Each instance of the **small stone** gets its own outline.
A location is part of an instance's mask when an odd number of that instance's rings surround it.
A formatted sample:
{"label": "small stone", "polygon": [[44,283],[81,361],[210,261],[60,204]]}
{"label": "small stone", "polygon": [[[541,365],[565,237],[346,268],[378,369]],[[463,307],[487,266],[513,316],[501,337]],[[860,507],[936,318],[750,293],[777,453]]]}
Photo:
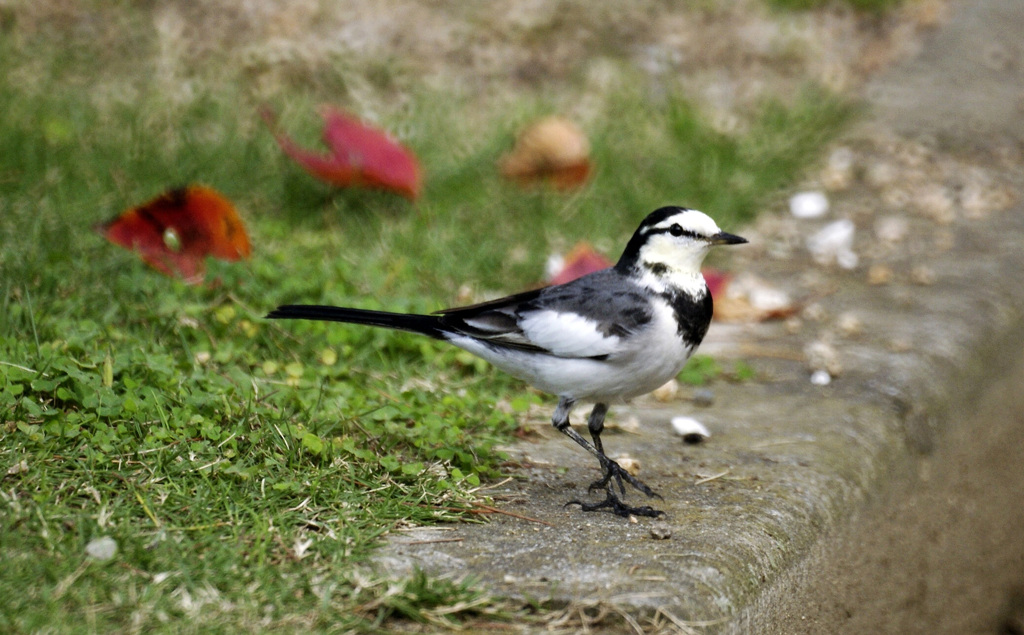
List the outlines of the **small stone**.
{"label": "small stone", "polygon": [[985,218],[991,210],[990,206],[987,201],[986,188],[982,185],[978,183],[970,183],[963,188],[960,193],[960,205],[964,211],[965,217],[974,220]]}
{"label": "small stone", "polygon": [[807,191],[798,193],[792,196],[789,201],[790,211],[794,217],[802,219],[809,219],[822,217],[829,211],[829,202],[825,194],[819,191]]}
{"label": "small stone", "polygon": [[26,472],[29,470],[28,461],[23,459],[15,464],[8,468],[6,474],[11,476]]}
{"label": "small stone", "polygon": [[899,187],[889,187],[883,191],[881,198],[886,207],[896,210],[901,210],[910,204],[912,197],[906,189]]}
{"label": "small stone", "polygon": [[909,232],[909,223],[905,218],[897,216],[889,216],[877,219],[874,225],[874,232],[877,239],[882,242],[890,245],[894,245],[903,241]]}
{"label": "small stone", "polygon": [[790,316],[785,320],[784,325],[787,333],[794,335],[802,331],[803,327],[803,320],[796,316]]}
{"label": "small stone", "polygon": [[935,28],[942,25],[948,18],[949,8],[946,3],[941,0],[922,0],[905,5],[904,15],[916,22],[920,28],[929,29]]}
{"label": "small stone", "polygon": [[[926,165],[934,154],[934,150],[924,143],[915,141],[901,140],[897,141],[893,150],[895,156],[906,168],[920,168]],[[905,178],[905,174],[900,174],[901,178]]]}
{"label": "small stone", "polygon": [[959,201],[965,217],[972,220],[982,219],[996,211],[1001,211],[1013,205],[1017,198],[1011,190],[983,176],[974,176],[963,188],[959,195]]}
{"label": "small stone", "polygon": [[692,397],[693,404],[699,407],[709,407],[714,404],[715,396],[713,390],[706,388],[702,388],[695,391]]}
{"label": "small stone", "polygon": [[856,253],[852,250],[855,230],[853,222],[848,219],[842,219],[828,224],[807,239],[806,245],[814,260],[821,265],[829,265],[835,263],[845,269],[852,269],[856,267],[859,259]]}
{"label": "small stone", "polygon": [[833,191],[840,191],[849,188],[853,181],[854,173],[854,154],[848,147],[838,147],[830,155],[826,167],[822,172],[821,179],[826,189]]}
{"label": "small stone", "polygon": [[925,265],[918,265],[913,268],[910,273],[910,278],[913,283],[924,286],[929,286],[935,284],[937,277],[933,269]]}
{"label": "small stone", "polygon": [[672,379],[650,393],[659,402],[665,403],[673,400],[677,397],[679,390],[679,385],[677,379]]}
{"label": "small stone", "polygon": [[831,375],[826,370],[815,370],[810,377],[810,382],[816,386],[825,386],[830,384],[832,379]]}
{"label": "small stone", "polygon": [[840,315],[837,319],[836,326],[840,333],[845,336],[850,337],[858,335],[862,332],[863,326],[862,322],[858,316],[851,312],[847,312]]}
{"label": "small stone", "polygon": [[883,264],[874,264],[869,268],[867,278],[869,284],[874,285],[884,285],[891,282],[894,274],[891,268]]}
{"label": "small stone", "polygon": [[948,229],[938,229],[935,233],[933,240],[934,248],[937,252],[943,252],[948,251],[954,247],[956,242],[956,236],[954,232]]}
{"label": "small stone", "polygon": [[870,186],[879,189],[888,186],[895,182],[897,178],[897,170],[891,163],[881,162],[875,162],[868,167],[865,173],[865,179]]}
{"label": "small stone", "polygon": [[820,303],[815,302],[806,306],[802,313],[803,317],[808,320],[814,322],[820,322],[826,319],[828,315],[827,312]]}
{"label": "small stone", "polygon": [[919,189],[913,199],[913,203],[922,214],[940,225],[947,225],[955,221],[955,208],[953,198],[945,187],[932,183]]}
{"label": "small stone", "polygon": [[115,540],[108,536],[103,536],[92,540],[86,545],[85,550],[88,556],[96,560],[105,561],[112,559],[116,554],[118,546]]}
{"label": "small stone", "polygon": [[836,254],[836,262],[842,269],[851,270],[856,268],[859,263],[859,256],[851,250],[842,250]]}
{"label": "small stone", "polygon": [[630,415],[623,419],[619,420],[615,423],[609,425],[608,427],[616,428],[625,432],[638,433],[640,429],[640,419],[634,415]]}
{"label": "small stone", "polygon": [[899,353],[910,351],[912,347],[912,343],[907,337],[895,337],[889,340],[888,345],[889,351]]}
{"label": "small stone", "polygon": [[650,528],[650,535],[653,540],[665,540],[670,539],[672,535],[671,528],[667,523],[660,521],[653,523]]}
{"label": "small stone", "polygon": [[619,466],[632,476],[636,476],[640,473],[641,467],[639,461],[629,456],[622,456],[615,459]]}
{"label": "small stone", "polygon": [[817,340],[810,343],[805,347],[804,352],[807,359],[808,365],[812,371],[825,370],[832,376],[839,376],[842,372],[842,368],[837,350],[829,343],[823,340]]}
{"label": "small stone", "polygon": [[461,304],[474,302],[476,296],[474,288],[467,284],[461,284],[456,293],[456,302]]}

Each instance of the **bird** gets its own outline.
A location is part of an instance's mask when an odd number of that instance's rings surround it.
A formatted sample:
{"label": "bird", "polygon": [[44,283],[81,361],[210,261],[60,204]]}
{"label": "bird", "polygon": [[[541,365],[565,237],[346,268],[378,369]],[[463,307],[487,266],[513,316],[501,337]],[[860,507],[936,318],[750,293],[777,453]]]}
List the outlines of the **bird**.
{"label": "bird", "polygon": [[[294,319],[341,322],[408,331],[444,341],[469,352],[558,399],[551,419],[553,427],[597,458],[603,474],[587,491],[604,490],[605,498],[597,502],[570,500],[566,505],[578,504],[584,512],[604,510],[619,516],[659,517],[665,513],[648,505],[629,505],[618,496],[627,494],[624,482],[649,497],[662,497],[607,456],[601,437],[609,406],[652,391],[676,376],[704,338],[713,314],[713,301],[700,267],[712,246],[744,244],[747,239],[722,231],[711,217],[694,209],[666,205],[648,214],[636,229],[615,265],[558,285],[544,287],[477,304],[446,309],[430,314],[410,314],[320,305],[282,305],[267,314],[267,319]],[[586,424],[592,441],[588,441],[570,425],[570,414],[580,400],[594,403]]]}

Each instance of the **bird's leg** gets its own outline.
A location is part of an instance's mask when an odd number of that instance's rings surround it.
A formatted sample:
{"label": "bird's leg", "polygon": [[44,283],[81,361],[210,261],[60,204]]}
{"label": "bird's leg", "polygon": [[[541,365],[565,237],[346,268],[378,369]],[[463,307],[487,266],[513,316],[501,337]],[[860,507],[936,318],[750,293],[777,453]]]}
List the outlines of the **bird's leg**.
{"label": "bird's leg", "polygon": [[608,405],[603,403],[596,403],[588,419],[588,428],[598,453],[605,456],[600,436],[604,426],[604,420],[608,410]]}
{"label": "bird's leg", "polygon": [[616,515],[627,517],[631,515],[654,517],[665,514],[648,506],[638,507],[628,506],[617,497],[609,483],[613,477],[624,494],[623,479],[649,496],[659,496],[647,486],[627,472],[604,454],[600,435],[608,408],[607,404],[596,404],[588,420],[588,427],[595,444],[589,443],[571,427],[569,416],[576,403],[574,399],[562,396],[559,401],[552,418],[553,426],[596,457],[605,471],[603,478],[590,485],[591,490],[599,487],[606,489],[606,500],[592,504],[574,500],[566,504],[580,504],[583,511],[593,511],[607,509]]}
{"label": "bird's leg", "polygon": [[601,488],[612,489],[610,482],[613,477],[619,488],[620,492],[624,495],[625,491],[623,481],[624,479],[635,488],[639,490],[648,496],[661,498],[653,490],[641,481],[630,474],[616,462],[607,457],[604,451],[600,436],[604,426],[604,420],[608,410],[608,405],[603,403],[596,403],[588,419],[588,427],[604,472],[603,477],[589,486],[590,490]]}
{"label": "bird's leg", "polygon": [[569,416],[577,401],[568,397],[561,396],[552,417],[552,425],[559,431],[566,435],[600,460],[603,466],[607,458],[573,429],[570,424]]}

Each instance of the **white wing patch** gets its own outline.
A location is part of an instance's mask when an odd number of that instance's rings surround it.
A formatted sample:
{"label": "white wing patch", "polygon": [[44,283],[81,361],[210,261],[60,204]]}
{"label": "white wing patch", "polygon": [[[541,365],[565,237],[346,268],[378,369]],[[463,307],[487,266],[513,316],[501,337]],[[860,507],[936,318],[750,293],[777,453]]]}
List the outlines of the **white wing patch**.
{"label": "white wing patch", "polygon": [[519,326],[526,338],[533,344],[548,350],[555,355],[563,357],[592,357],[612,354],[620,350],[620,338],[613,335],[609,336],[601,333],[596,323],[578,314],[559,312],[551,310],[540,310],[525,314],[520,318]]}

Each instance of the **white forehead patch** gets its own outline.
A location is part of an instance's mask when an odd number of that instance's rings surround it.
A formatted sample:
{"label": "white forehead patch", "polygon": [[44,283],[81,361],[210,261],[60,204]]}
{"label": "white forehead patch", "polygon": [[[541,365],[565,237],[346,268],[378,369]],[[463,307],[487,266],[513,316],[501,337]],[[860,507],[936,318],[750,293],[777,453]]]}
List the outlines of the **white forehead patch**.
{"label": "white forehead patch", "polygon": [[678,224],[685,230],[691,231],[699,236],[708,237],[716,234],[721,231],[713,219],[707,215],[697,210],[685,210],[671,216],[655,226],[654,229],[666,229],[670,227],[674,224]]}

